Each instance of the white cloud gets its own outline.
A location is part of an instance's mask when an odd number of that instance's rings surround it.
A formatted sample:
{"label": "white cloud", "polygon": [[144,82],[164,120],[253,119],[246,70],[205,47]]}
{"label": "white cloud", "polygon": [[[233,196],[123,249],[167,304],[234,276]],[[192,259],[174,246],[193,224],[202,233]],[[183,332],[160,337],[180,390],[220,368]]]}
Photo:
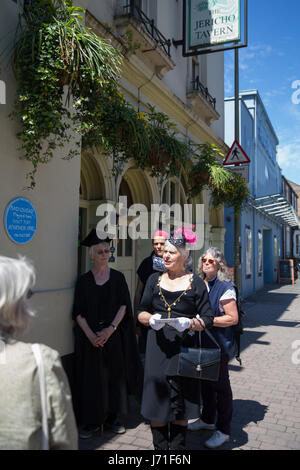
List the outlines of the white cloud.
{"label": "white cloud", "polygon": [[283,171],[287,168],[294,168],[300,171],[300,138],[294,140],[289,143],[281,144],[278,148],[277,159],[279,164]]}

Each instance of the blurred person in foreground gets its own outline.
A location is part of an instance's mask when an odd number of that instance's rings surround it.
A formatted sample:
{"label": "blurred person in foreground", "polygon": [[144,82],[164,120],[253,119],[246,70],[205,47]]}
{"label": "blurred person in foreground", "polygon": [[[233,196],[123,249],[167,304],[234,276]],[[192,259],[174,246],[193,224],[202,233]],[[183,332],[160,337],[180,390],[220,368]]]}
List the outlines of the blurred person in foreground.
{"label": "blurred person in foreground", "polygon": [[[33,267],[25,258],[16,259],[0,256],[0,343],[1,347],[0,370],[0,450],[43,450],[42,405],[38,368],[31,344],[20,341],[16,336],[26,330],[30,319],[33,314],[29,306],[28,299],[32,294],[31,290],[35,281],[35,272]],[[48,435],[48,449],[53,450],[76,450],[78,445],[77,429],[73,412],[71,395],[67,378],[62,367],[58,352],[40,343],[38,347],[41,355],[45,376]]]}

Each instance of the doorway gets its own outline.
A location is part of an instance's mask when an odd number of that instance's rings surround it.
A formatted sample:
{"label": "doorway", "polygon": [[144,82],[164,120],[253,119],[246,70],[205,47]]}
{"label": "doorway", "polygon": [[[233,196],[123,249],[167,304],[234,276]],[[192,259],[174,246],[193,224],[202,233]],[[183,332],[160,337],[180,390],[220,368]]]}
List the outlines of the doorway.
{"label": "doorway", "polygon": [[273,281],[273,266],[272,245],[273,247],[272,240],[272,233],[271,229],[265,229],[264,227],[263,234],[263,267],[264,283],[272,283]]}

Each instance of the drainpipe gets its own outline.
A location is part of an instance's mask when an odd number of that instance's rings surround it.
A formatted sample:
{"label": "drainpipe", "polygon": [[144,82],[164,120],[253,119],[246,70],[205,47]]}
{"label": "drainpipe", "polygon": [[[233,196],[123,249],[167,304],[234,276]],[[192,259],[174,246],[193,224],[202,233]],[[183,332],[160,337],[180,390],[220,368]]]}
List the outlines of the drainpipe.
{"label": "drainpipe", "polygon": [[155,71],[150,79],[147,79],[147,81],[143,83],[139,88],[138,86],[138,113],[140,110],[140,92],[141,88],[145,86],[147,84],[151,82],[156,74]]}

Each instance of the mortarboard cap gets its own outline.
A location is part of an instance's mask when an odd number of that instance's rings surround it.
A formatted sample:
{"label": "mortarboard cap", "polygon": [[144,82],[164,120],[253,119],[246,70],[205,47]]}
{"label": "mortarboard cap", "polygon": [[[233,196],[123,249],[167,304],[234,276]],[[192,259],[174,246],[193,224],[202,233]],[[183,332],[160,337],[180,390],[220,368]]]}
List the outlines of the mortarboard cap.
{"label": "mortarboard cap", "polygon": [[92,229],[85,239],[81,242],[81,245],[89,247],[96,245],[102,242],[102,243],[105,242],[110,243],[111,239],[108,237],[101,239],[97,236],[96,229]]}

